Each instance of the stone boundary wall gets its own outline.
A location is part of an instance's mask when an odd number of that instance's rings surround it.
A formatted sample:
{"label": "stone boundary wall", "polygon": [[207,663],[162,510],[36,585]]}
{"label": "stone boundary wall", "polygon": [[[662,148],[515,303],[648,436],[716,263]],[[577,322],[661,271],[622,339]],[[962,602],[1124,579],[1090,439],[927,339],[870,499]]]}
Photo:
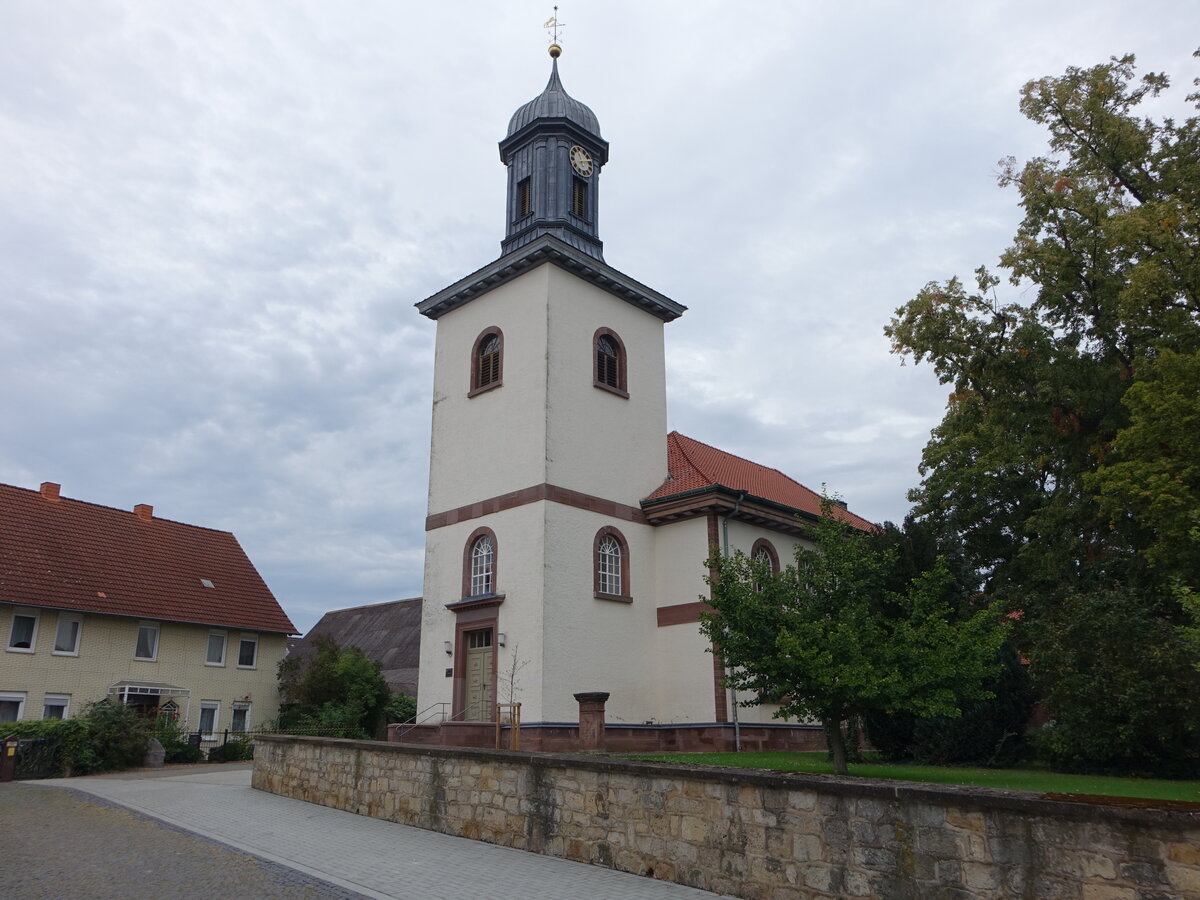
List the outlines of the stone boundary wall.
{"label": "stone boundary wall", "polygon": [[1029,900],[1200,900],[1200,807],[1182,803],[1177,810],[1048,800],[1029,793],[717,768],[698,768],[606,758],[265,735],[257,738],[252,785],[262,790],[404,824],[609,867],[755,900],[864,897],[892,900]]}
{"label": "stone boundary wall", "polygon": [[[710,723],[697,725],[604,725],[602,747],[606,752],[621,753],[696,752],[732,751],[735,745],[734,726],[730,723]],[[495,724],[490,723],[449,722],[435,725],[388,725],[388,741],[429,746],[495,748]],[[743,751],[778,750],[824,750],[827,744],[822,726],[787,725],[752,723],[739,726]],[[522,725],[520,739],[521,750],[569,753],[584,749],[577,725],[560,724],[556,725]],[[512,738],[510,725],[502,727],[502,745],[507,747]]]}

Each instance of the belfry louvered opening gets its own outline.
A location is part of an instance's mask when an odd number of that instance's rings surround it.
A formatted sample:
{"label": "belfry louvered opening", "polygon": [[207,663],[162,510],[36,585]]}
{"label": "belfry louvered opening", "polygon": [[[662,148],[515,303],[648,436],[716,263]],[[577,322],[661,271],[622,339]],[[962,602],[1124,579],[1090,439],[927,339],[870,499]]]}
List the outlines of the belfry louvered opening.
{"label": "belfry louvered opening", "polygon": [[529,215],[532,211],[532,192],[531,179],[527,177],[519,182],[517,186],[517,199],[516,218],[519,219]]}
{"label": "belfry louvered opening", "polygon": [[493,334],[486,337],[480,348],[477,387],[484,387],[500,381],[500,340],[497,335]]}
{"label": "belfry louvered opening", "polygon": [[620,388],[620,351],[615,341],[609,335],[601,335],[596,342],[596,381],[614,388]]}
{"label": "belfry louvered opening", "polygon": [[572,214],[583,219],[588,219],[588,183],[582,179],[574,178],[572,186],[572,199],[571,208]]}

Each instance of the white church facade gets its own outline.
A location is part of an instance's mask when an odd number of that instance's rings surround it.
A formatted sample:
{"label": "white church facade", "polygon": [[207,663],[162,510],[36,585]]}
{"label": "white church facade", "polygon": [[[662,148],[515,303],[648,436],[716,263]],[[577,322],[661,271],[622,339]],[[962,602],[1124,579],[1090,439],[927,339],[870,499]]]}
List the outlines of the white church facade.
{"label": "white church facade", "polygon": [[597,230],[600,174],[609,154],[594,113],[564,92],[554,46],[552,74],[544,92],[514,113],[499,151],[508,171],[506,230],[500,258],[416,305],[437,323],[418,705],[446,722],[437,735],[400,737],[453,743],[481,742],[500,702],[521,702],[522,746],[549,749],[581,719],[576,694],[608,693],[604,714],[610,729],[625,729],[624,746],[693,746],[682,733],[706,734],[707,745],[731,744],[735,715],[740,729],[781,729],[766,707],[739,708],[721,682],[720,660],[698,630],[709,553],[739,550],[785,564],[819,510],[819,496],[786,476],[667,429],[664,328],[686,308],[606,264]]}

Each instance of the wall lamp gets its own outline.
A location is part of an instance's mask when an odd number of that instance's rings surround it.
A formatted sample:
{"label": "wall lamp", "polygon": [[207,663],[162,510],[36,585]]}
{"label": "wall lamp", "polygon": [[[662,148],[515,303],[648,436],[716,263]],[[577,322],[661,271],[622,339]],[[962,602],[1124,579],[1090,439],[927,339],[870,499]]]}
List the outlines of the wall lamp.
{"label": "wall lamp", "polygon": [[453,651],[453,646],[451,641],[447,640],[448,641],[444,641],[444,649],[447,655],[452,655]]}
{"label": "wall lamp", "polygon": [[498,646],[502,647],[506,646],[506,633],[497,633],[497,640]]}

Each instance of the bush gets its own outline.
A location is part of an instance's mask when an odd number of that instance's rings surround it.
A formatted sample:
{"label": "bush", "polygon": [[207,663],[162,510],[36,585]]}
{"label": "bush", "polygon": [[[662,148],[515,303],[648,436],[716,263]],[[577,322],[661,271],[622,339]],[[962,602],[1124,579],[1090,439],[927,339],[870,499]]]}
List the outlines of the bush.
{"label": "bush", "polygon": [[208,762],[222,762],[243,761],[253,759],[253,745],[250,739],[236,739],[229,741],[223,745],[212,748],[208,753]]}
{"label": "bush", "polygon": [[199,748],[188,741],[188,735],[183,731],[178,719],[170,715],[160,715],[155,724],[151,736],[158,739],[164,750],[164,762],[170,764],[184,764],[197,763],[203,761],[203,754]]}
{"label": "bush", "polygon": [[409,722],[416,718],[417,711],[417,703],[415,698],[399,693],[393,693],[386,707],[386,724]]}
{"label": "bush", "polygon": [[151,723],[123,703],[106,699],[88,705],[80,718],[87,728],[87,745],[77,761],[78,768],[76,774],[119,770],[141,765],[151,730]]}
{"label": "bush", "polygon": [[1124,588],[1067,595],[1050,611],[1033,652],[1033,674],[1043,694],[1052,721],[1036,733],[1038,755],[1053,766],[1066,771],[1195,778],[1200,766],[1200,655],[1169,617],[1169,610],[1158,609],[1146,592]]}
{"label": "bush", "polygon": [[928,764],[968,763],[986,766],[1006,766],[1019,761],[1026,753],[1025,735],[1034,702],[1034,695],[1027,670],[1013,649],[1004,647],[999,654],[1000,673],[984,687],[996,694],[994,698],[964,702],[960,717],[936,717],[922,719],[907,713],[871,713],[865,718],[871,745],[890,761],[910,760]]}
{"label": "bush", "polygon": [[50,760],[41,774],[47,777],[60,777],[87,773],[83,760],[87,758],[89,741],[88,727],[82,719],[28,721],[5,723],[2,727],[2,733],[4,737],[20,740],[45,739],[49,741]]}
{"label": "bush", "polygon": [[386,721],[386,711],[392,695],[380,672],[380,663],[367,658],[358,647],[342,648],[330,636],[324,635],[313,639],[313,652],[286,657],[279,665],[281,708],[275,727],[290,732],[308,732],[346,737],[372,739],[381,736]]}

